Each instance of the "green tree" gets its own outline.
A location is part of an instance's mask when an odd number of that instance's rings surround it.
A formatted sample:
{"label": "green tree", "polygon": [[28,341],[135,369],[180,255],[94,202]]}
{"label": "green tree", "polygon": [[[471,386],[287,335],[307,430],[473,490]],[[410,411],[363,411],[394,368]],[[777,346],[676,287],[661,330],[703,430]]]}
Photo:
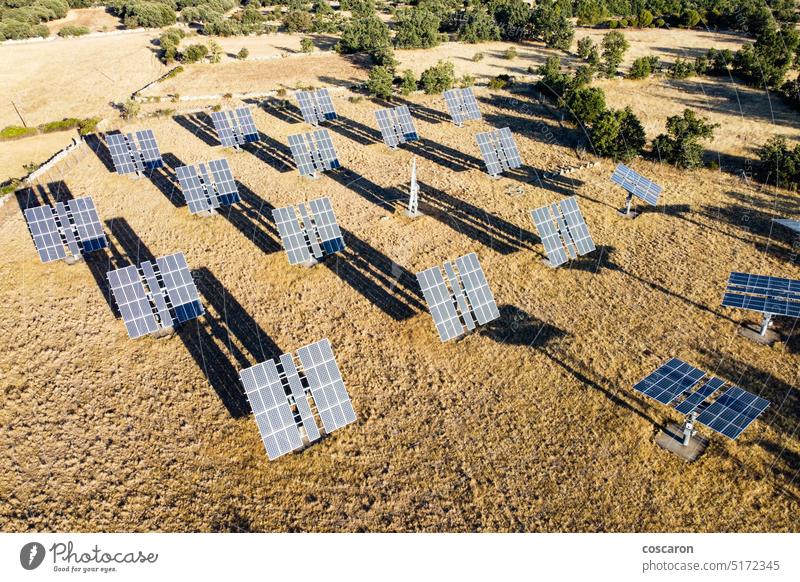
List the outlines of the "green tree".
{"label": "green tree", "polygon": [[499,27],[495,21],[485,8],[481,6],[467,13],[465,22],[458,32],[458,37],[460,41],[470,43],[476,43],[491,40],[499,40],[501,37],[501,32]]}
{"label": "green tree", "polygon": [[669,117],[666,122],[667,133],[658,135],[653,142],[653,149],[660,159],[681,168],[688,169],[701,165],[703,148],[699,142],[703,139],[707,140],[713,138],[714,129],[719,125],[710,123],[690,109],[684,109],[683,114]]}
{"label": "green tree", "polygon": [[423,72],[420,79],[420,83],[426,94],[438,94],[450,89],[455,85],[455,73],[454,66],[452,62],[440,60],[436,65],[431,67]]}
{"label": "green tree", "polygon": [[438,15],[424,8],[403,9],[397,13],[396,26],[397,31],[394,40],[395,46],[403,48],[430,48],[438,45],[441,39],[439,28],[441,22]]}
{"label": "green tree", "polygon": [[588,59],[593,47],[595,47],[595,44],[591,37],[585,36],[578,40],[577,47],[577,53],[579,57],[585,60]]}
{"label": "green tree", "polygon": [[371,54],[378,50],[389,46],[390,42],[389,37],[389,30],[386,24],[375,15],[372,16],[362,17],[351,20],[345,25],[339,45],[341,52],[348,53],[365,52]]}
{"label": "green tree", "polygon": [[526,36],[531,16],[531,8],[525,0],[488,0],[487,7],[489,12],[500,29],[502,38],[509,40],[518,40]]}
{"label": "green tree", "polygon": [[403,73],[400,86],[400,90],[403,96],[408,95],[413,92],[417,90],[417,80],[415,75],[413,71],[407,68]]}
{"label": "green tree", "polygon": [[223,53],[222,48],[219,43],[213,40],[210,40],[208,46],[209,52],[208,57],[210,62],[216,64],[221,62]]}
{"label": "green tree", "polygon": [[640,57],[634,60],[628,73],[626,78],[635,79],[643,79],[650,76],[658,66],[658,57],[654,56],[646,56],[644,57]]}
{"label": "green tree", "polygon": [[602,57],[603,63],[602,68],[605,75],[610,78],[616,76],[619,66],[622,62],[629,45],[624,35],[618,31],[612,31],[604,35],[602,42]]}
{"label": "green tree", "polygon": [[600,115],[591,127],[590,136],[593,149],[599,155],[613,158],[616,161],[627,161],[640,154],[646,141],[644,128],[629,106],[622,110],[607,110]]}
{"label": "green tree", "polygon": [[312,39],[306,37],[302,39],[300,43],[301,51],[304,53],[309,53],[313,52],[314,46]]}
{"label": "green tree", "polygon": [[584,86],[571,91],[566,99],[566,104],[570,112],[581,125],[592,125],[606,109],[605,95],[602,89],[595,87],[588,87]]}
{"label": "green tree", "polygon": [[796,190],[800,187],[800,143],[791,148],[784,137],[778,136],[770,139],[757,151],[761,162],[760,173],[761,179],[769,183],[774,183],[778,186]]}
{"label": "green tree", "polygon": [[370,70],[367,83],[367,88],[370,95],[385,99],[391,97],[393,90],[393,75],[390,69],[384,66],[376,66]]}
{"label": "green tree", "polygon": [[209,51],[207,46],[203,44],[190,44],[182,54],[182,60],[186,63],[195,63],[201,60],[207,56]]}
{"label": "green tree", "polygon": [[312,14],[304,10],[296,10],[287,13],[284,17],[282,21],[287,31],[291,33],[300,32],[310,32],[313,26],[313,19]]}
{"label": "green tree", "polygon": [[553,0],[543,0],[538,3],[531,16],[531,23],[534,37],[541,39],[549,47],[564,50],[569,50],[574,36],[574,28],[558,4]]}

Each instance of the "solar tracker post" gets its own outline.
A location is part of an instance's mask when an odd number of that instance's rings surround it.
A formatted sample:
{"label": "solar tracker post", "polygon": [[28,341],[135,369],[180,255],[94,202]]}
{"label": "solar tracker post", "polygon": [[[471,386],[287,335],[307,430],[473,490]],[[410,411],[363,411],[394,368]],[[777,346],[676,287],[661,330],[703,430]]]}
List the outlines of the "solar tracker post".
{"label": "solar tracker post", "polygon": [[697,431],[694,428],[697,416],[697,411],[692,411],[685,420],[683,427],[683,441],[682,443],[684,447],[688,446],[690,444],[692,437],[694,437]]}
{"label": "solar tracker post", "polygon": [[781,339],[777,331],[770,329],[773,317],[777,315],[785,317],[796,318],[800,317],[800,281],[770,276],[746,273],[732,272],[729,277],[722,301],[723,306],[753,311],[761,314],[762,320],[760,324],[744,323],[739,327],[739,334],[759,344],[770,345]]}
{"label": "solar tracker post", "polygon": [[418,205],[419,187],[416,175],[416,157],[414,157],[412,161],[411,177],[410,182],[410,189],[409,206],[406,214],[413,219],[421,215],[418,209]]}

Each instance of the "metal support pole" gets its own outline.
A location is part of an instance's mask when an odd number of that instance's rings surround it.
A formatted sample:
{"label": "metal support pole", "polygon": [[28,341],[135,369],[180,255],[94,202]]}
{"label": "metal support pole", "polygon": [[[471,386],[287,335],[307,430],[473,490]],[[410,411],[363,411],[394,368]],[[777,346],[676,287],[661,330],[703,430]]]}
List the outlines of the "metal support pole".
{"label": "metal support pole", "polygon": [[626,214],[630,215],[632,205],[633,195],[629,194],[626,201]]}
{"label": "metal support pole", "polygon": [[690,442],[692,437],[696,434],[696,430],[694,428],[694,424],[698,414],[694,411],[688,415],[684,423],[683,430],[683,446],[687,446]]}
{"label": "metal support pole", "polygon": [[764,313],[761,327],[760,334],[762,337],[766,335],[767,332],[773,316],[771,313]]}

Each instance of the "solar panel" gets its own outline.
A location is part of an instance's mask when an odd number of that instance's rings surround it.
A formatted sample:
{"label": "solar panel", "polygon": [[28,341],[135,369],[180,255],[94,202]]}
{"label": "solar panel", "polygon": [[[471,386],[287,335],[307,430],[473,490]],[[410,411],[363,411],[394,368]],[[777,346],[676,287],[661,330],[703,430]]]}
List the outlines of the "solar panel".
{"label": "solar panel", "polygon": [[282,354],[277,361],[270,360],[240,371],[240,377],[255,417],[256,422],[269,459],[273,460],[287,453],[303,448],[302,429],[309,442],[317,441],[321,435],[311,405],[312,400],[325,432],[329,434],[355,421],[356,415],[328,339],[324,339],[296,350],[303,370],[297,368],[292,354]]}
{"label": "solar panel", "polygon": [[316,343],[298,349],[297,353],[302,365],[325,432],[330,433],[355,421],[356,416],[335,359],[328,339],[324,339]]}
{"label": "solar panel", "polygon": [[510,130],[508,127],[476,134],[476,139],[489,174],[495,176],[507,170],[521,167],[522,163],[519,152]]}
{"label": "solar panel", "polygon": [[246,107],[241,107],[234,110],[215,111],[211,113],[211,118],[221,144],[225,147],[237,147],[244,144],[259,141],[260,136],[251,112],[250,108]]}
{"label": "solar panel", "polygon": [[153,169],[161,167],[164,165],[162,157],[160,153],[152,130],[147,129],[136,132],[136,137],[139,145],[139,149],[145,169]]}
{"label": "solar panel", "polygon": [[458,273],[453,267],[453,263],[444,262],[444,269],[450,283],[449,289],[439,267],[432,267],[417,274],[417,279],[432,316],[436,328],[442,342],[462,336],[465,329],[471,330],[475,328],[475,320],[481,325],[498,318],[500,314],[476,254],[471,253],[456,259],[455,263]]}
{"label": "solar panel", "polygon": [[407,105],[402,105],[395,107],[375,111],[376,118],[384,141],[390,148],[395,148],[400,144],[419,139],[417,131],[415,127]]}
{"label": "solar panel", "polygon": [[181,166],[176,169],[176,175],[188,206],[191,213],[207,212],[221,206],[228,206],[240,200],[237,187],[228,163],[226,159],[211,160],[207,166],[203,163],[192,166]]}
{"label": "solar panel", "polygon": [[75,257],[107,247],[107,239],[100,222],[92,197],[85,197],[56,203],[55,208],[45,205],[26,209],[24,213],[29,230],[40,258],[44,262],[67,258],[66,246],[72,256]]}
{"label": "solar panel", "polygon": [[731,272],[723,298],[722,305],[750,310],[770,315],[786,316],[795,318],[800,317],[800,281],[768,276],[743,273]]}
{"label": "solar panel", "polygon": [[312,176],[318,173],[340,167],[336,152],[327,129],[321,129],[304,134],[297,134],[288,136],[288,142],[296,165],[302,176]]}
{"label": "solar panel", "polygon": [[784,219],[772,219],[777,223],[787,228],[796,232],[800,233],[800,220]]}
{"label": "solar panel", "polygon": [[661,187],[623,164],[618,164],[611,177],[611,180],[625,189],[630,194],[639,198],[653,206],[657,205],[660,194],[663,191]]}
{"label": "solar panel", "polygon": [[535,209],[531,213],[532,218],[541,239],[551,266],[556,267],[566,262],[570,258],[587,254],[595,250],[595,245],[578,206],[576,197],[571,197],[554,204]]}
{"label": "solar panel", "polygon": [[300,220],[293,206],[273,209],[273,216],[290,264],[301,264],[311,261],[312,256],[317,259],[342,251],[346,246],[329,198],[324,197],[309,201],[310,213],[304,202],[297,206],[297,210],[300,215]]}
{"label": "solar panel", "polygon": [[444,92],[444,96],[447,107],[452,119],[455,124],[460,125],[465,121],[481,119],[481,115],[474,95],[471,88],[456,88]]}
{"label": "solar panel", "polygon": [[204,310],[183,253],[176,253],[155,259],[155,263],[148,261],[143,262],[139,268],[132,265],[108,272],[107,276],[115,299],[130,337],[135,338],[196,318],[203,314]]}
{"label": "solar panel", "polygon": [[702,371],[676,358],[672,358],[634,386],[635,390],[664,404],[669,404],[679,396],[693,388],[706,374]]}
{"label": "solar panel", "polygon": [[687,415],[694,411],[724,385],[725,381],[715,377],[712,377],[695,391],[688,396],[679,404],[675,408],[679,413]]}
{"label": "solar panel", "polygon": [[769,405],[768,401],[744,390],[737,386],[732,386],[702,412],[698,416],[697,421],[711,429],[731,439],[736,439],[758,416],[764,412]]}
{"label": "solar panel", "polygon": [[106,139],[110,154],[117,173],[121,175],[144,171],[144,165],[141,157],[135,147],[135,143],[133,138],[133,134],[108,134]]}
{"label": "solar panel", "polygon": [[336,119],[337,117],[328,89],[324,88],[314,91],[297,91],[296,94],[301,112],[305,121],[310,124],[316,126],[323,121]]}

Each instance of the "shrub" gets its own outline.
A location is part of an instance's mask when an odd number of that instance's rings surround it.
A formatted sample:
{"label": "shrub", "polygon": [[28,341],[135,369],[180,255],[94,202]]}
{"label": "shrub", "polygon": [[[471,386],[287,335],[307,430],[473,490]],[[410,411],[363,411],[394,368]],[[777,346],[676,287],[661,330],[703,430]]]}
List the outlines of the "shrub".
{"label": "shrub", "polygon": [[338,46],[341,52],[348,53],[364,52],[374,54],[389,47],[390,43],[388,26],[376,16],[376,15],[350,20],[344,27],[341,40]]}
{"label": "shrub", "polygon": [[669,72],[669,76],[676,79],[684,79],[692,76],[695,72],[695,68],[693,64],[687,60],[679,57],[671,66]]}
{"label": "shrub", "polygon": [[480,7],[467,13],[465,22],[458,32],[458,39],[463,42],[472,43],[476,43],[491,40],[499,40],[501,37],[501,32],[499,27],[496,22],[484,7]]}
{"label": "shrub", "polygon": [[384,66],[376,66],[370,70],[367,83],[367,89],[372,96],[386,99],[392,95],[393,89],[393,75],[390,69]]}
{"label": "shrub", "polygon": [[75,37],[84,35],[89,34],[90,30],[88,27],[82,26],[78,26],[68,25],[59,30],[58,36],[63,37]]}
{"label": "shrub", "polygon": [[624,54],[630,46],[622,33],[616,31],[612,31],[603,36],[602,47],[603,70],[606,76],[610,78],[616,76],[618,68],[622,62]]}
{"label": "shrub", "polygon": [[701,15],[695,10],[687,10],[683,15],[682,20],[684,25],[689,28],[692,28],[698,25],[702,19]]}
{"label": "shrub", "polygon": [[610,157],[617,161],[628,161],[640,153],[645,145],[645,135],[644,128],[629,106],[622,110],[607,110],[600,115],[590,129],[590,135],[593,148],[598,155]]}
{"label": "shrub", "polygon": [[100,118],[84,118],[79,121],[78,128],[79,134],[83,136],[88,135],[95,132],[97,125],[100,121]]}
{"label": "shrub", "polygon": [[173,7],[164,3],[142,0],[135,0],[127,1],[123,0],[122,3],[112,7],[113,11],[122,18],[124,23],[127,28],[145,27],[150,28],[160,28],[174,24],[176,21],[176,15]]}
{"label": "shrub", "polygon": [[396,17],[396,34],[394,40],[395,46],[403,48],[430,48],[438,45],[441,40],[439,29],[441,19],[437,14],[423,8],[419,8],[399,10]]}
{"label": "shrub", "polygon": [[76,118],[66,118],[62,120],[45,123],[38,126],[38,130],[42,133],[50,133],[68,130],[78,127],[80,120]]}
{"label": "shrub", "polygon": [[139,114],[141,109],[140,105],[136,100],[132,99],[128,99],[123,103],[121,108],[121,112],[123,119],[131,119],[137,117]]}
{"label": "shrub", "polygon": [[643,79],[648,77],[655,71],[658,66],[658,57],[654,56],[647,57],[640,57],[634,60],[628,73],[626,78],[635,79]]}
{"label": "shrub", "polygon": [[512,60],[518,57],[517,51],[515,47],[509,47],[503,54],[503,58],[507,60]]}
{"label": "shrub", "polygon": [[311,31],[313,24],[313,19],[312,14],[304,10],[294,10],[289,12],[283,17],[282,22],[288,32],[292,33],[297,32],[307,32]]}
{"label": "shrub", "polygon": [[681,168],[694,168],[700,166],[702,162],[702,147],[699,143],[700,140],[713,138],[713,133],[718,124],[711,124],[704,118],[689,109],[685,109],[683,114],[669,117],[666,122],[667,134],[661,134],[654,139],[653,144],[654,153],[658,155],[660,159]]}
{"label": "shrub", "polygon": [[483,60],[484,56],[483,52],[478,52],[473,55],[472,60],[474,62],[479,62]]}
{"label": "shrub", "polygon": [[455,82],[455,75],[454,66],[452,62],[440,60],[436,65],[424,71],[421,76],[420,82],[426,94],[437,94],[452,88]]}
{"label": "shrub", "polygon": [[223,53],[222,48],[219,43],[214,40],[210,40],[208,46],[208,58],[210,62],[216,64],[221,62]]}
{"label": "shrub", "polygon": [[181,55],[183,62],[188,63],[195,63],[203,59],[209,54],[209,48],[202,44],[190,44]]}
{"label": "shrub", "polygon": [[648,10],[644,10],[637,16],[637,26],[641,28],[647,28],[651,26],[653,22],[654,17],[652,13]]}
{"label": "shrub", "polygon": [[472,87],[476,83],[476,79],[473,75],[465,74],[458,81],[459,87],[464,88]]}
{"label": "shrub", "polygon": [[37,134],[37,129],[35,128],[17,126],[11,125],[13,126],[8,126],[0,130],[0,139],[5,140],[11,140],[30,136]]}
{"label": "shrub", "polygon": [[585,125],[592,125],[597,119],[606,109],[605,97],[602,89],[595,87],[581,87],[570,92],[566,100],[566,104],[572,114],[579,123]]}
{"label": "shrub", "polygon": [[313,52],[314,46],[313,41],[309,38],[303,38],[300,43],[301,51],[304,53],[309,53]]}
{"label": "shrub", "polygon": [[249,51],[246,47],[242,47],[238,53],[237,54],[237,59],[241,60],[245,60],[247,59],[249,55]]}
{"label": "shrub", "polygon": [[413,71],[407,68],[403,73],[400,86],[400,90],[403,95],[408,95],[413,92],[417,90],[417,80],[415,75]]}
{"label": "shrub", "polygon": [[504,89],[509,87],[513,84],[515,80],[512,76],[505,74],[501,74],[489,80],[488,85],[489,89]]}
{"label": "shrub", "polygon": [[579,57],[585,60],[588,59],[592,49],[595,45],[594,41],[588,36],[585,36],[578,40],[577,47],[577,53]]}
{"label": "shrub", "polygon": [[800,185],[800,144],[796,144],[793,149],[789,147],[785,138],[781,136],[772,138],[757,151],[761,162],[760,173],[761,179],[792,190],[797,190]]}

